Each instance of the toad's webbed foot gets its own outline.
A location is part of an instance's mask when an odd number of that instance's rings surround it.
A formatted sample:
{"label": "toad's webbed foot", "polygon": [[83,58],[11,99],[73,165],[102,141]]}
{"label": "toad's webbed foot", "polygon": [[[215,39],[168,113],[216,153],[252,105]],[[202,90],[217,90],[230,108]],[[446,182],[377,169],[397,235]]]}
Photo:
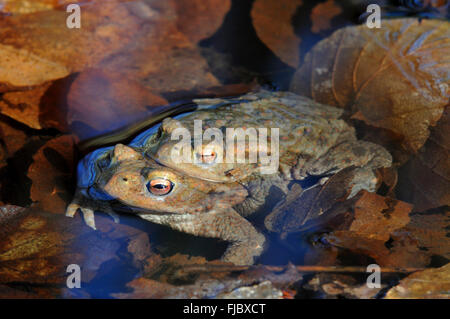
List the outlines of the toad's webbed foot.
{"label": "toad's webbed foot", "polygon": [[108,214],[113,218],[114,222],[119,223],[120,220],[119,217],[113,210],[108,202],[95,200],[88,198],[81,193],[77,191],[72,201],[68,206],[66,210],[66,216],[70,217],[74,217],[77,211],[80,210],[81,213],[86,224],[93,229],[96,230],[95,217],[95,211],[100,211]]}
{"label": "toad's webbed foot", "polygon": [[215,215],[212,224],[211,232],[217,237],[230,242],[230,245],[221,259],[227,262],[230,262],[236,265],[252,265],[256,257],[260,256],[264,250],[265,236],[257,231],[251,223],[246,219],[233,210],[229,210]]}
{"label": "toad's webbed foot", "polygon": [[261,255],[264,249],[264,245],[265,239],[263,234],[258,234],[249,240],[237,241],[230,244],[222,258],[223,261],[230,262],[236,265],[252,265],[255,258]]}

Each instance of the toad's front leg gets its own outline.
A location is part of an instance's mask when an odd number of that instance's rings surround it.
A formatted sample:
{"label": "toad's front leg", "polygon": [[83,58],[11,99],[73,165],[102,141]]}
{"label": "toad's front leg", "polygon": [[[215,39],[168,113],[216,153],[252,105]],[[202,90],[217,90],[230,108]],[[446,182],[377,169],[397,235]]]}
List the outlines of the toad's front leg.
{"label": "toad's front leg", "polygon": [[265,238],[263,234],[259,233],[250,222],[233,210],[217,214],[213,220],[213,228],[217,233],[219,238],[223,239],[231,243],[230,244],[222,258],[222,260],[233,263],[237,265],[252,265],[255,258],[261,255],[264,249]]}
{"label": "toad's front leg", "polygon": [[176,230],[197,236],[214,238],[218,238],[231,243],[223,256],[222,260],[233,263],[237,265],[252,265],[255,258],[262,254],[264,247],[265,237],[255,229],[251,223],[231,208],[218,209],[198,214],[186,214],[180,215],[174,214],[163,216],[156,216],[149,214],[140,214],[140,217],[150,221],[160,223],[168,226]]}
{"label": "toad's front leg", "polygon": [[95,218],[94,211],[101,211],[108,214],[113,218],[114,222],[119,223],[119,217],[113,210],[107,201],[95,200],[85,196],[81,191],[77,190],[74,197],[72,201],[68,206],[66,210],[66,216],[70,217],[74,217],[77,211],[81,212],[84,220],[87,225],[95,230],[96,230]]}

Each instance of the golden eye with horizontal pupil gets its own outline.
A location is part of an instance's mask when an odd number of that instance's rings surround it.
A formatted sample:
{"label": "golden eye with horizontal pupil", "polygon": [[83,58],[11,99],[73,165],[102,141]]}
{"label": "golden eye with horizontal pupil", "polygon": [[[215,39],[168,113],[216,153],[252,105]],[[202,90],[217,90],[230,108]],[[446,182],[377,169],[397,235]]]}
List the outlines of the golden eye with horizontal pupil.
{"label": "golden eye with horizontal pupil", "polygon": [[170,193],[173,188],[173,183],[169,180],[161,178],[156,179],[152,180],[146,184],[147,188],[152,194],[157,195],[165,195],[169,193]]}

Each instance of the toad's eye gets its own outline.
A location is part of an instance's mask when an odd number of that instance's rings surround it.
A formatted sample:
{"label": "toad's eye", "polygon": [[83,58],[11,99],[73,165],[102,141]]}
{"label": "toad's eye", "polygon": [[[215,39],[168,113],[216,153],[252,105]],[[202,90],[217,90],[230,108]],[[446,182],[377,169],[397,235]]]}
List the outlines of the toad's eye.
{"label": "toad's eye", "polygon": [[202,163],[209,164],[214,163],[215,159],[216,161],[217,153],[213,150],[204,149],[202,152],[196,153],[196,156],[198,160]]}
{"label": "toad's eye", "polygon": [[170,193],[173,188],[173,183],[169,180],[161,178],[156,179],[152,180],[146,184],[147,188],[152,194],[160,196],[163,195]]}

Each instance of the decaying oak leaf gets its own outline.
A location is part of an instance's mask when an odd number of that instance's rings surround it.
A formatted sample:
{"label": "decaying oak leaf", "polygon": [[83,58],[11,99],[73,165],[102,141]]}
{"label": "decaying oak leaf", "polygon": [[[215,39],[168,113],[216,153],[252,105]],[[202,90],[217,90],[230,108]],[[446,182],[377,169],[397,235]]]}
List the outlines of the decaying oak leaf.
{"label": "decaying oak leaf", "polygon": [[220,294],[216,297],[219,299],[283,299],[283,292],[279,289],[275,288],[271,282],[267,280],[257,284],[250,286],[246,286],[237,288],[230,292]]}
{"label": "decaying oak leaf", "polygon": [[71,198],[74,182],[71,177],[74,165],[74,137],[70,135],[64,135],[53,139],[44,144],[33,157],[33,162],[29,167],[27,175],[32,181],[30,193],[32,200],[38,202],[38,207],[46,211],[60,214],[64,214],[67,205]]}
{"label": "decaying oak leaf", "polygon": [[[49,287],[52,297],[60,297],[66,287],[67,275],[67,265],[78,264],[82,270],[82,288],[86,288],[87,284],[96,278],[101,281],[108,277],[107,271],[114,271],[110,266],[99,273],[100,268],[107,262],[117,261],[120,256],[128,266],[133,265],[139,269],[143,261],[151,255],[147,234],[128,226],[116,224],[110,219],[101,216],[97,216],[98,231],[94,231],[86,225],[81,218],[71,219],[61,215],[52,214],[32,208],[25,209],[17,206],[1,206],[0,211],[0,226],[2,230],[0,234],[0,284],[7,284],[11,287],[20,282],[19,286],[30,285],[31,292],[43,292],[33,286]],[[122,249],[130,254],[120,253]],[[121,273],[125,278],[128,274]],[[2,294],[2,298],[9,297]],[[106,281],[101,284],[106,285]]]}
{"label": "decaying oak leaf", "polygon": [[422,271],[416,272],[401,280],[399,284],[388,291],[386,295],[386,299],[439,299],[448,299],[450,290],[450,263],[439,268],[427,269]]}
{"label": "decaying oak leaf", "polygon": [[412,209],[412,205],[393,199],[364,191],[362,197],[359,198],[354,207],[354,220],[348,230],[354,232],[363,237],[385,241],[389,240],[390,234],[394,231],[409,223],[409,214]]}
{"label": "decaying oak leaf", "polygon": [[[97,132],[106,133],[137,121],[140,119],[151,116],[153,112],[160,112],[168,102],[161,97],[154,94],[135,80],[130,79],[119,73],[104,71],[97,69],[88,69],[80,74],[72,84],[67,98],[68,104],[67,122],[72,126],[74,133],[82,139],[91,137]],[[72,125],[76,122],[80,122],[85,125],[79,127]],[[92,131],[87,130],[91,127]]]}
{"label": "decaying oak leaf", "polygon": [[[61,65],[71,72],[76,72],[95,64],[118,49],[126,46],[131,39],[130,34],[134,34],[140,27],[141,21],[129,9],[130,3],[123,3],[119,0],[106,1],[84,3],[82,10],[82,27],[78,29],[71,29],[66,26],[67,13],[63,10],[48,10],[26,15],[13,15],[0,19],[0,42],[2,46],[10,47],[22,50],[22,55],[33,57],[37,56],[44,62],[49,61],[55,65]],[[29,62],[20,68],[23,77],[19,84],[31,81],[32,75],[36,76],[39,64],[28,66]],[[1,81],[8,83],[10,79],[1,78]],[[39,76],[44,78],[48,76],[44,73]]]}
{"label": "decaying oak leaf", "polygon": [[[127,284],[128,287],[133,288],[133,292],[116,293],[111,296],[118,298],[181,298],[185,299],[198,298],[225,298],[228,296],[243,296],[248,292],[261,293],[257,296],[261,298],[269,292],[271,296],[280,298],[282,294],[280,289],[285,289],[291,284],[301,280],[303,276],[293,267],[287,267],[288,269],[284,271],[273,272],[263,267],[253,267],[249,269],[224,263],[216,262],[198,265],[189,263],[194,260],[180,256],[176,259],[186,260],[189,264],[184,266],[180,263],[178,273],[172,273],[166,274],[171,277],[167,283],[164,272],[172,269],[159,269],[163,274],[162,282],[158,280],[154,280],[154,276],[135,279]],[[180,274],[184,274],[184,277],[179,277]]]}
{"label": "decaying oak leaf", "polygon": [[299,48],[301,40],[296,35],[291,21],[298,7],[302,4],[303,0],[280,0],[276,1],[264,0],[255,0],[251,12],[252,22],[258,36],[283,62],[293,67],[297,67],[299,63]]}
{"label": "decaying oak leaf", "polygon": [[341,29],[317,44],[305,58],[304,64],[298,69],[291,83],[291,91],[311,97],[319,102],[348,109],[355,119],[363,120],[368,125],[387,129],[404,137],[403,145],[407,150],[415,152],[421,148],[429,136],[429,126],[435,126],[449,100],[450,22],[436,20],[394,19],[382,21],[382,28],[369,29],[365,25]]}
{"label": "decaying oak leaf", "polygon": [[401,229],[410,222],[409,214],[412,209],[410,204],[364,191],[361,196],[354,205],[354,219],[347,230],[337,230],[325,236],[326,240],[332,245],[338,247],[348,249],[354,253],[366,255],[376,260],[378,264],[385,266],[426,266],[429,262],[430,255],[426,251],[421,255],[417,241],[405,237],[399,238],[391,243],[391,250],[386,244],[397,230]]}
{"label": "decaying oak leaf", "polygon": [[394,232],[393,237],[395,239],[399,239],[407,237],[411,238],[413,240],[417,241],[417,245],[424,251],[426,251],[430,254],[444,257],[448,260],[450,260],[450,239],[449,235],[450,219],[450,209],[447,208],[443,208],[439,210],[433,210],[420,213],[415,213],[411,214],[411,220],[409,224],[402,228]]}
{"label": "decaying oak leaf", "polygon": [[445,111],[437,126],[431,129],[430,137],[425,144],[423,148],[400,169],[400,177],[397,192],[400,199],[413,203],[415,211],[422,211],[441,206],[450,206],[450,110],[447,106]]}
{"label": "decaying oak leaf", "polygon": [[[341,297],[355,299],[353,298],[364,299],[374,298],[382,288],[378,288],[368,287],[367,282],[361,283],[351,276],[339,274],[334,274],[322,273],[314,276],[304,287],[306,289],[315,291],[320,297],[335,298]],[[385,287],[384,283],[381,287]]]}
{"label": "decaying oak leaf", "polygon": [[231,0],[174,0],[174,5],[176,9],[177,17],[177,29],[187,36],[192,42],[196,43],[203,39],[210,37],[219,28],[222,23],[226,13],[228,12],[231,6]]}
{"label": "decaying oak leaf", "polygon": [[13,121],[8,121],[4,119],[0,119],[0,139],[5,146],[6,152],[6,156],[10,157],[11,156],[24,146],[27,141],[28,136],[24,131],[17,127],[16,123],[10,123]]}
{"label": "decaying oak leaf", "polygon": [[335,17],[339,15],[343,10],[338,4],[335,0],[327,0],[326,2],[317,4],[311,11],[311,22],[312,20],[311,32],[315,33],[319,33],[322,31],[327,30],[331,28],[331,20]]}
{"label": "decaying oak leaf", "polygon": [[49,81],[67,76],[69,74],[69,70],[62,64],[43,58],[24,49],[18,48],[8,45],[0,44],[0,54],[2,58],[0,61],[0,92],[10,90],[16,87],[26,87],[39,85]]}
{"label": "decaying oak leaf", "polygon": [[40,11],[50,10],[54,8],[58,4],[59,0],[0,0],[0,12],[18,14],[27,14]]}
{"label": "decaying oak leaf", "polygon": [[134,280],[128,283],[127,287],[132,289],[132,292],[122,293],[115,293],[111,295],[114,297],[120,299],[158,299],[167,298],[176,287],[170,284],[164,283],[154,280],[146,278],[141,277]]}
{"label": "decaying oak leaf", "polygon": [[50,86],[52,82],[48,82],[38,86],[27,90],[4,93],[0,99],[0,112],[5,115],[34,129],[42,129],[43,127],[40,122],[39,117],[40,113],[39,106],[42,97]]}
{"label": "decaying oak leaf", "polygon": [[353,232],[343,230],[339,230],[325,236],[324,239],[333,246],[345,249],[361,257],[363,256],[367,256],[375,260],[378,265],[389,267],[426,267],[430,262],[430,253],[421,251],[416,241],[410,241],[402,239],[401,241],[395,242],[395,247],[390,249],[386,246],[386,242],[382,240],[365,237]]}

